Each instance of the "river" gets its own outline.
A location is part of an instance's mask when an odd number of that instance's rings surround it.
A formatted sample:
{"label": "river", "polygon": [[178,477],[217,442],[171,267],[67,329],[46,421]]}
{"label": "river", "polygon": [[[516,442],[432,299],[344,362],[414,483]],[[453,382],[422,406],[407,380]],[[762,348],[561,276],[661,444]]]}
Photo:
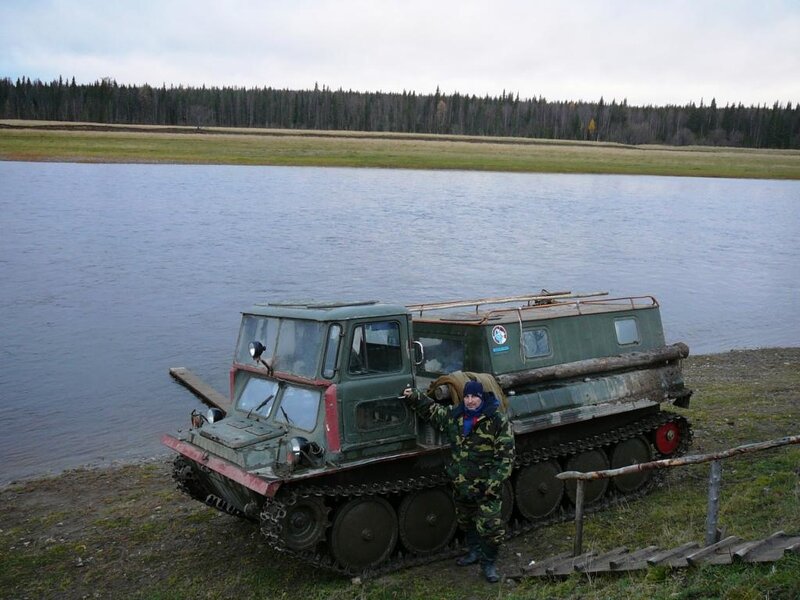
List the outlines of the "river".
{"label": "river", "polygon": [[380,300],[405,303],[528,293],[541,290],[607,291],[614,295],[654,295],[660,302],[668,342],[685,341],[696,354],[740,348],[800,345],[800,182],[630,176],[565,175],[315,168],[38,163],[0,162],[0,397],[0,482],[79,466],[146,457],[160,453],[159,434],[184,426],[196,401],[167,375],[170,366],[188,366],[224,393],[241,310],[258,301],[295,299]]}

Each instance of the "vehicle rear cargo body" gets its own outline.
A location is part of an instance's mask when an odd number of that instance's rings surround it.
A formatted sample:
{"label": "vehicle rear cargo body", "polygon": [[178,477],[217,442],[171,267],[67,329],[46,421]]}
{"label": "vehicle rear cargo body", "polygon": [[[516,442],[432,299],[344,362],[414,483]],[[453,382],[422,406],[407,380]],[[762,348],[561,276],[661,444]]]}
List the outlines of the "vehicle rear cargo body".
{"label": "vehicle rear cargo body", "polygon": [[[207,415],[192,414],[192,426],[181,439],[166,435],[163,442],[178,452],[174,477],[184,492],[221,510],[258,521],[271,547],[299,555],[311,563],[348,573],[394,568],[451,553],[461,540],[443,467],[450,454],[441,437],[413,414],[398,395],[408,383],[425,390],[440,403],[458,403],[465,380],[478,378],[499,396],[513,426],[518,452],[515,470],[504,491],[504,513],[512,535],[570,515],[575,490],[554,477],[561,471],[616,467],[684,453],[692,439],[689,424],[682,416],[663,410],[665,403],[687,406],[691,392],[683,386],[680,360],[689,354],[685,344],[665,345],[658,304],[652,297],[610,299],[603,295],[548,294],[409,306],[375,303],[258,305],[244,314],[230,376],[230,404]],[[584,499],[598,508],[622,497],[639,496],[653,484],[649,473],[589,484]],[[185,371],[177,368],[172,374],[209,402],[222,404]]]}

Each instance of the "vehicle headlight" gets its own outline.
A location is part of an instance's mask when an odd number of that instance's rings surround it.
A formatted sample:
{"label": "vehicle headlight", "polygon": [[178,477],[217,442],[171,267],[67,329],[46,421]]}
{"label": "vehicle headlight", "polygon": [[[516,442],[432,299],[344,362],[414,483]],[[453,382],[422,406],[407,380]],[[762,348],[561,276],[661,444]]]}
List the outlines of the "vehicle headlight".
{"label": "vehicle headlight", "polygon": [[219,408],[213,407],[208,410],[206,415],[206,419],[209,423],[213,423],[217,422],[221,420],[225,417],[225,412]]}
{"label": "vehicle headlight", "polygon": [[300,437],[294,437],[289,440],[287,449],[286,460],[287,465],[293,469],[305,462],[310,466],[318,466],[324,454],[324,449],[315,442],[309,442],[306,438]]}

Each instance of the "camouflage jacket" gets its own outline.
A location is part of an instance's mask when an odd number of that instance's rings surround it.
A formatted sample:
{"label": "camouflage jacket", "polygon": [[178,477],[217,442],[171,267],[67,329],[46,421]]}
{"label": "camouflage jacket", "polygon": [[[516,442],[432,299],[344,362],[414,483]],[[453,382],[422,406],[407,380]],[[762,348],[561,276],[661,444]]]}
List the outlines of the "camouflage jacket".
{"label": "camouflage jacket", "polygon": [[435,403],[422,393],[415,391],[409,401],[416,412],[446,434],[450,443],[452,461],[447,467],[447,472],[461,496],[472,496],[490,494],[499,495],[502,482],[510,476],[513,468],[515,453],[514,439],[509,422],[505,414],[499,410],[499,402],[493,394],[487,393],[483,408],[478,420],[468,435],[463,435],[464,405],[444,406]]}

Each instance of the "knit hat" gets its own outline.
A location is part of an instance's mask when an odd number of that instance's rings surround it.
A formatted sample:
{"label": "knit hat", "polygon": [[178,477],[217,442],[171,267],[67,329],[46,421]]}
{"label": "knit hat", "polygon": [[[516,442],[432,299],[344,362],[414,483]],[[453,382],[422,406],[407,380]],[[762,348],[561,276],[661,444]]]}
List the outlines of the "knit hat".
{"label": "knit hat", "polygon": [[478,396],[483,400],[484,398],[484,390],[482,384],[478,381],[470,380],[465,384],[463,392],[463,396],[473,395]]}

